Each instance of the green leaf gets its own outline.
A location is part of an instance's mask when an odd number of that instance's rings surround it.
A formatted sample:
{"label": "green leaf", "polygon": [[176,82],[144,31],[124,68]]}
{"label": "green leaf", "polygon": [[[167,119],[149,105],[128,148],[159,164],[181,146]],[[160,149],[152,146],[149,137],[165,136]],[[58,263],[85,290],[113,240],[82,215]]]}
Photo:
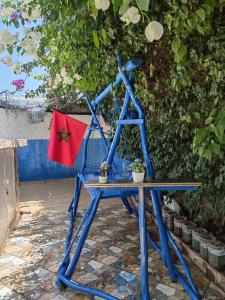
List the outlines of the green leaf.
{"label": "green leaf", "polygon": [[213,119],[210,115],[206,120],[205,123],[207,125],[211,123]]}
{"label": "green leaf", "polygon": [[212,152],[217,155],[220,155],[220,145],[217,143],[212,143],[211,146]]}
{"label": "green leaf", "polygon": [[8,52],[11,56],[13,53],[13,46],[8,46],[7,49]]}
{"label": "green leaf", "polygon": [[200,120],[200,114],[197,112],[195,112],[194,115],[195,118],[199,120]]}
{"label": "green leaf", "polygon": [[202,154],[202,156],[209,160],[211,159],[212,155],[212,151],[209,149],[205,149]]}
{"label": "green leaf", "polygon": [[196,13],[202,21],[205,21],[205,10],[203,8],[199,8],[196,12]]}
{"label": "green leaf", "polygon": [[178,50],[177,55],[176,55],[179,61],[180,61],[186,56],[187,50],[186,46],[183,44],[181,44],[180,48]]}
{"label": "green leaf", "polygon": [[149,7],[150,0],[137,0],[137,3],[140,9],[144,11],[148,11]]}
{"label": "green leaf", "polygon": [[181,45],[181,42],[180,38],[176,38],[172,41],[171,45],[172,47],[172,51],[176,54],[178,51]]}
{"label": "green leaf", "polygon": [[205,138],[206,136],[208,131],[207,130],[206,128],[200,128],[202,129],[198,129],[196,133],[196,136],[197,142],[201,143],[199,142],[202,142]]}
{"label": "green leaf", "polygon": [[122,6],[123,2],[123,0],[113,0],[112,2],[114,10],[114,12],[117,12],[120,7]]}
{"label": "green leaf", "polygon": [[224,126],[220,125],[217,125],[215,129],[215,134],[220,141],[224,135]]}
{"label": "green leaf", "polygon": [[19,23],[16,19],[15,21],[13,21],[14,26],[17,28],[19,27]]}
{"label": "green leaf", "polygon": [[129,5],[131,1],[132,0],[123,0],[123,4],[121,5],[119,10],[119,14],[122,15],[126,12],[129,7]]}
{"label": "green leaf", "polygon": [[92,31],[93,39],[94,43],[96,48],[99,49],[100,48],[100,44],[98,36],[96,32],[97,31]]}

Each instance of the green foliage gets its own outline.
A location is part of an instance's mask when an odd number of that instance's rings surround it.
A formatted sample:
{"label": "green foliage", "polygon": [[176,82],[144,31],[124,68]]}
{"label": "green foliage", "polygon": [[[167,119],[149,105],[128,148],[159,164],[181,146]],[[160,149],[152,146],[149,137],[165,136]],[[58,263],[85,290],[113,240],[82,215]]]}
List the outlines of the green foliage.
{"label": "green foliage", "polygon": [[[92,98],[109,82],[113,81],[117,72],[117,65],[115,59],[116,51],[120,49],[125,59],[141,57],[142,65],[135,74],[136,81],[135,85],[136,93],[145,111],[149,146],[157,176],[170,178],[185,177],[201,180],[205,186],[196,193],[187,193],[184,198],[179,197],[183,209],[190,218],[204,224],[215,224],[219,233],[225,222],[225,108],[224,101],[225,87],[224,83],[225,77],[224,69],[225,63],[225,6],[224,1],[206,0],[200,1],[168,0],[158,1],[140,0],[136,1],[126,0],[113,0],[107,11],[97,10],[93,0],[68,1],[56,1],[32,0],[29,5],[40,4],[43,20],[39,28],[43,35],[38,51],[39,63],[49,72],[40,91],[46,91],[50,100],[57,96],[59,100],[52,102],[57,108],[64,107],[76,101],[76,91],[80,90]],[[164,28],[164,34],[160,40],[149,43],[144,34],[147,23],[154,20],[161,22]],[[138,24],[125,25],[119,18],[132,6],[138,7],[142,18]],[[129,145],[134,158],[140,155],[140,144],[137,133],[137,128],[130,127],[127,131]],[[64,67],[70,78],[74,79],[72,84],[67,84],[62,80],[55,85],[55,79]],[[103,104],[108,116],[113,116],[113,94]],[[75,81],[75,74],[79,74],[80,79]],[[121,102],[122,91],[117,91]]]}

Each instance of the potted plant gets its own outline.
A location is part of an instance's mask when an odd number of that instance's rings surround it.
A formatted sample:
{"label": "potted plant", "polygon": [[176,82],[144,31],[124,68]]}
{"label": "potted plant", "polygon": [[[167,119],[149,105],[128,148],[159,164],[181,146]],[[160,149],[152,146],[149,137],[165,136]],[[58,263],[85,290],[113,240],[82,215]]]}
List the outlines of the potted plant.
{"label": "potted plant", "polygon": [[133,163],[130,164],[131,170],[132,168],[132,173],[133,181],[136,182],[143,182],[145,174],[145,170],[146,166],[145,163],[144,163],[139,159],[135,159]]}
{"label": "potted plant", "polygon": [[108,171],[110,166],[108,165],[106,161],[103,161],[100,167],[100,171],[99,182],[102,183],[107,183],[108,179]]}

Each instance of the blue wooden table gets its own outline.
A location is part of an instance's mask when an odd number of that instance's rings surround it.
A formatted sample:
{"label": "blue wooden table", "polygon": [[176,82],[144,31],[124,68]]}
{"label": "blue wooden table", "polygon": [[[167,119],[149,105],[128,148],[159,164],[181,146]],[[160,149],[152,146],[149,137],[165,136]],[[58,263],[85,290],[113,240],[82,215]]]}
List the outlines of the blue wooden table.
{"label": "blue wooden table", "polygon": [[[60,286],[69,286],[76,290],[98,296],[104,299],[115,300],[119,299],[102,291],[87,287],[76,282],[71,279],[80,256],[83,246],[96,213],[100,200],[110,198],[110,195],[117,195],[117,197],[122,197],[124,191],[128,197],[130,191],[130,195],[138,194],[138,209],[127,207],[129,213],[133,213],[138,217],[139,221],[140,246],[141,250],[141,264],[140,269],[141,281],[142,299],[147,300],[151,299],[148,283],[148,243],[151,243],[154,248],[161,254],[162,262],[168,269],[169,275],[172,282],[179,280],[190,297],[190,299],[196,300],[201,299],[191,275],[189,268],[178,247],[174,241],[169,231],[163,221],[161,206],[160,191],[190,191],[197,190],[202,184],[198,182],[190,182],[186,180],[169,181],[163,180],[147,180],[142,183],[135,183],[129,180],[125,180],[117,176],[110,179],[108,183],[103,184],[98,182],[96,175],[82,175],[79,179],[92,196],[90,203],[78,228],[72,239],[70,232],[67,241],[66,251],[64,258],[58,272],[57,283]],[[146,222],[146,198],[145,196],[146,190],[150,191],[152,203],[157,225],[159,231],[160,245],[154,240],[151,234],[147,229]],[[173,248],[182,266],[186,276],[183,276],[174,265],[172,260],[170,248]],[[79,239],[74,252],[70,258],[71,249],[76,239]]]}

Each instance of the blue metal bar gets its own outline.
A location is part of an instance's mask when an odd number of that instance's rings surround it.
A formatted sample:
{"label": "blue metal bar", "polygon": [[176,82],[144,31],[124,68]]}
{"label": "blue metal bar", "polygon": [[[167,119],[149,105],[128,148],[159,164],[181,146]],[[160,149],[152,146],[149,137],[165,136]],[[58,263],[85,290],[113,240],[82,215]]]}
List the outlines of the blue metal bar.
{"label": "blue metal bar", "polygon": [[[174,266],[175,273],[178,279],[192,300],[200,300],[201,298],[194,283],[192,278],[188,267],[179,249],[173,239],[168,229],[167,230],[168,238],[171,245],[174,249],[177,255],[186,274],[188,280],[190,284],[190,287],[189,285],[186,281],[182,274],[178,271],[176,267]],[[149,243],[153,246],[155,250],[161,254],[161,248],[156,241],[152,238],[151,233],[147,230],[146,229],[147,238]],[[139,215],[137,210],[134,206],[133,209],[134,213],[138,219]]]}
{"label": "blue metal bar", "polygon": [[142,119],[128,119],[124,120],[119,120],[118,119],[117,124],[122,125],[134,125],[143,124],[144,122],[144,120]]}
{"label": "blue metal bar", "polygon": [[[94,107],[98,105],[112,90],[114,88],[118,86],[122,83],[122,79],[120,73],[118,73],[116,77],[116,81],[114,83],[110,83],[105,89],[103,92],[98,95],[95,99],[91,101],[91,105]],[[129,74],[131,72],[135,69],[139,67],[140,65],[140,60],[131,60],[129,61],[128,61],[124,69],[125,69],[125,72]]]}
{"label": "blue metal bar", "polygon": [[190,285],[196,294],[198,295],[198,291],[196,286],[193,280],[188,266],[179,249],[172,237],[169,231],[167,229],[167,234],[169,241],[176,253],[179,259],[184,270]]}
{"label": "blue metal bar", "polygon": [[72,280],[69,280],[65,277],[61,275],[59,275],[59,279],[65,283],[65,284],[73,289],[78,290],[78,291],[94,295],[100,297],[104,299],[111,300],[120,300],[120,299],[109,294],[103,292],[99,290],[88,287],[76,282]]}
{"label": "blue metal bar", "polygon": [[[106,160],[108,165],[111,165],[117,148],[119,143],[120,137],[122,130],[122,125],[117,125],[117,126],[113,140],[108,154],[107,160]],[[128,92],[126,91],[124,102],[119,119],[124,119],[125,116],[129,105],[130,103],[130,97]]]}
{"label": "blue metal bar", "polygon": [[124,205],[128,211],[129,214],[132,214],[133,212],[133,210],[130,205],[127,199],[128,198],[124,196],[124,197],[121,198]]}
{"label": "blue metal bar", "polygon": [[71,249],[75,242],[82,227],[84,223],[91,211],[93,207],[93,202],[91,202],[86,211],[77,229],[69,246],[65,250],[65,252],[63,260],[59,268],[59,274],[63,274],[65,273],[67,268],[69,264],[70,258],[70,253]]}
{"label": "blue metal bar", "polygon": [[74,272],[75,268],[80,256],[83,246],[89,231],[90,227],[92,223],[97,210],[98,205],[101,197],[102,192],[101,191],[97,191],[96,195],[93,198],[90,204],[92,207],[90,212],[85,223],[83,230],[80,237],[78,241],[78,243],[73,256],[72,260],[71,260],[65,275],[69,280]]}
{"label": "blue metal bar", "polygon": [[148,276],[148,248],[147,244],[146,227],[145,205],[144,189],[145,188],[141,187],[137,190],[139,190],[139,228],[140,236],[141,256],[141,263],[140,272],[142,295],[142,299],[145,300],[150,300],[151,298],[149,293]]}
{"label": "blue metal bar", "polygon": [[151,194],[154,212],[156,219],[157,224],[159,231],[161,247],[161,255],[163,260],[166,264],[167,265],[171,281],[175,282],[176,278],[176,274],[175,273],[171,255],[168,243],[168,239],[166,230],[165,225],[163,221],[161,207],[160,199],[158,197],[158,193],[155,191],[151,191]]}

